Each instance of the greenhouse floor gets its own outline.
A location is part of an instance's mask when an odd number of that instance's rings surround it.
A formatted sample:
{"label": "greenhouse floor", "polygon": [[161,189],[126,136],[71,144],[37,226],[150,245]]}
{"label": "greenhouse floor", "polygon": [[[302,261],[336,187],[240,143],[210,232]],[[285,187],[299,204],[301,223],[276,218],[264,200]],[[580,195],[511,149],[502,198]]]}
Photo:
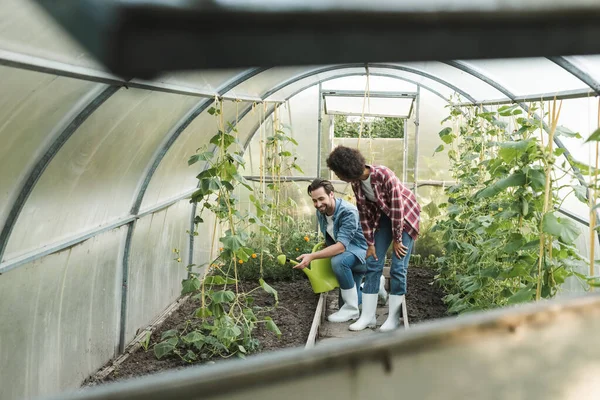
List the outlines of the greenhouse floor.
{"label": "greenhouse floor", "polygon": [[[435,271],[429,268],[423,267],[410,266],[408,270],[408,291],[406,296],[409,324],[411,325],[428,320],[447,317],[447,308],[442,300],[444,293],[432,284]],[[350,331],[348,327],[353,321],[345,323],[330,323],[325,317],[319,326],[319,333],[316,344],[318,345],[352,337],[358,337],[371,335],[378,333],[376,329],[381,326],[388,316],[388,304],[384,306],[378,306],[377,311],[377,328],[374,329],[366,329],[358,332]],[[337,295],[327,295],[325,311],[327,316],[338,309],[338,300]],[[389,273],[384,270],[384,275],[389,279]],[[389,288],[389,280],[386,282],[386,288]],[[404,329],[402,324],[400,329]]]}

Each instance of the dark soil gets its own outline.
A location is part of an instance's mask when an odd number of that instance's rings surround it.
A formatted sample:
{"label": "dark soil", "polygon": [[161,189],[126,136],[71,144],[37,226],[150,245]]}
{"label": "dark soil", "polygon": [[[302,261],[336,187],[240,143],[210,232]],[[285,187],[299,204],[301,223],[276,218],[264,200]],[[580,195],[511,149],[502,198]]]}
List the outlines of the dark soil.
{"label": "dark soil", "polygon": [[409,320],[411,324],[433,319],[441,318],[447,316],[447,307],[442,300],[444,293],[440,288],[433,284],[433,279],[436,273],[433,268],[425,267],[417,267],[412,265],[408,267],[407,282],[407,292],[406,297]]}
{"label": "dark soil", "polygon": [[[261,342],[261,347],[258,353],[272,351],[292,347],[303,346],[307,341],[318,299],[318,295],[314,294],[308,281],[304,279],[291,282],[278,282],[269,284],[278,292],[279,306],[269,314],[282,333],[279,338],[271,332],[265,329],[263,324],[259,325],[252,334]],[[140,376],[147,375],[171,369],[181,369],[195,364],[189,364],[176,357],[166,357],[160,360],[156,358],[151,347],[147,352],[141,347],[104,379],[97,379],[92,376],[84,382],[84,386],[90,386]],[[171,315],[152,335],[150,343],[156,343],[160,338],[162,332],[175,328],[185,323],[200,305],[198,301],[190,299]],[[273,296],[261,290],[257,290],[253,295],[256,305],[263,306],[273,306],[275,302]],[[246,283],[244,290],[248,291],[257,286],[255,283]]]}
{"label": "dark soil", "polygon": [[[312,291],[307,279],[290,282],[277,282],[270,285],[278,291],[279,306],[270,313],[282,334],[280,339],[261,325],[254,331],[254,336],[262,343],[259,352],[267,352],[292,347],[303,346],[307,340],[318,298]],[[408,314],[411,324],[447,316],[447,309],[442,300],[443,292],[432,283],[435,272],[432,268],[411,266],[408,268],[407,297]],[[156,359],[151,347],[147,352],[140,348],[106,377],[102,379],[91,377],[83,383],[85,387],[159,372],[171,369],[181,369],[195,364],[189,364],[176,357],[167,357],[161,360]],[[194,312],[199,306],[199,302],[190,299],[177,310],[153,333],[150,344],[159,341],[162,332],[181,326]],[[273,296],[261,290],[254,292],[255,304],[262,306],[274,306]],[[249,290],[257,286],[253,283],[247,283],[244,289]]]}

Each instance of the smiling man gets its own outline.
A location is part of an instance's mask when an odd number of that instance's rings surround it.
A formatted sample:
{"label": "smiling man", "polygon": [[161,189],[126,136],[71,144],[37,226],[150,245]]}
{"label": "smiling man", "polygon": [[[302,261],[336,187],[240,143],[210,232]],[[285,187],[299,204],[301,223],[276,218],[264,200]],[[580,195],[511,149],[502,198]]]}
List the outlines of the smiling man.
{"label": "smiling man", "polygon": [[366,270],[365,261],[367,246],[361,227],[357,210],[355,206],[341,199],[336,199],[334,195],[334,187],[330,181],[318,178],[309,185],[307,190],[317,211],[317,216],[320,229],[325,238],[326,247],[318,252],[300,255],[297,259],[302,261],[295,268],[306,268],[312,260],[331,257],[332,267],[340,285],[342,298],[345,304],[336,312],[330,315],[327,319],[332,322],[344,322],[359,318],[360,284]]}

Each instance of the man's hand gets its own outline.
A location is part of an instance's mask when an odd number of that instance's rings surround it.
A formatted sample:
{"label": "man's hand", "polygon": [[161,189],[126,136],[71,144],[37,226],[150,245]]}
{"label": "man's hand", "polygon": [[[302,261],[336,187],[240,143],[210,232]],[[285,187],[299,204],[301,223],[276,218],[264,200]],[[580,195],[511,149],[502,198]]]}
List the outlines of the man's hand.
{"label": "man's hand", "polygon": [[298,260],[302,261],[297,265],[292,268],[296,269],[303,269],[309,266],[310,263],[313,259],[313,254],[311,253],[309,254],[303,254],[297,257],[297,261]]}
{"label": "man's hand", "polygon": [[366,258],[367,260],[371,255],[377,262],[378,260],[378,256],[377,258],[376,250],[374,245],[369,245],[367,249]]}
{"label": "man's hand", "polygon": [[399,258],[403,258],[407,254],[408,248],[405,246],[400,242],[394,242],[393,245],[394,251],[397,257]]}

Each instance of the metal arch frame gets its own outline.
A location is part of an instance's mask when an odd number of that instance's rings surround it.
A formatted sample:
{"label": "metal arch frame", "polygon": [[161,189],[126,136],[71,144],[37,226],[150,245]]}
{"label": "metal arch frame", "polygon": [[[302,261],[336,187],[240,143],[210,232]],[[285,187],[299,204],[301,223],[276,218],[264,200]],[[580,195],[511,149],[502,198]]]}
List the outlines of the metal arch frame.
{"label": "metal arch frame", "polygon": [[[0,263],[1,263],[5,253],[9,239],[20,214],[25,204],[37,183],[48,166],[55,156],[67,141],[88,118],[107,100],[121,88],[117,86],[107,86],[102,84],[93,88],[86,97],[93,97],[82,105],[78,105],[79,109],[73,112],[74,116],[58,129],[59,133],[37,161],[23,182],[20,191],[11,208],[0,235]],[[17,266],[9,264],[0,268],[0,275],[16,267]]]}
{"label": "metal arch frame", "polygon": [[573,63],[569,61],[563,57],[548,57],[548,59],[556,64],[576,77],[590,87],[596,94],[600,95],[600,83]]}
{"label": "metal arch frame", "polygon": [[109,85],[132,88],[190,96],[208,98],[213,98],[217,96],[230,100],[259,101],[259,97],[246,95],[230,96],[224,95],[227,91],[219,93],[221,91],[212,92],[174,84],[162,83],[135,79],[127,80],[118,77],[105,72],[95,70],[90,68],[75,66],[52,60],[48,60],[38,57],[11,52],[6,50],[0,49],[0,65],[25,70],[81,80],[102,83]]}

